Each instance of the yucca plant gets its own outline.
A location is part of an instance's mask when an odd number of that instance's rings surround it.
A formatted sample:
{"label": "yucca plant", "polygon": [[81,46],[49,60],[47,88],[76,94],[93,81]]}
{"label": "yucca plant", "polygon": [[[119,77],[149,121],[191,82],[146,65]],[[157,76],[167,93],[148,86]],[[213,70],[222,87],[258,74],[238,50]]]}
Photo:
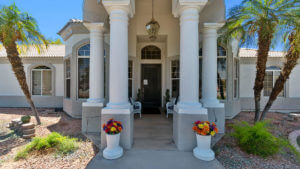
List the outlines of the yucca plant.
{"label": "yucca plant", "polygon": [[0,41],[6,50],[7,55],[8,59],[12,66],[12,69],[27,100],[36,118],[38,124],[41,124],[39,116],[35,106],[32,100],[30,91],[27,84],[26,77],[22,61],[20,57],[19,58],[19,53],[18,46],[35,47],[39,51],[48,44],[45,38],[39,31],[38,26],[36,20],[27,13],[21,12],[15,4],[8,6],[3,6],[0,12]]}
{"label": "yucca plant", "polygon": [[255,115],[254,121],[258,121],[260,113],[260,103],[261,93],[264,85],[263,83],[265,75],[266,67],[266,63],[268,58],[268,54],[270,49],[276,40],[276,34],[280,31],[279,26],[281,21],[285,19],[287,15],[294,7],[298,0],[243,0],[241,4],[231,9],[230,10],[228,19],[221,31],[224,39],[235,38],[241,39],[240,45],[251,45],[253,44],[258,46],[256,69],[257,69],[254,87]]}

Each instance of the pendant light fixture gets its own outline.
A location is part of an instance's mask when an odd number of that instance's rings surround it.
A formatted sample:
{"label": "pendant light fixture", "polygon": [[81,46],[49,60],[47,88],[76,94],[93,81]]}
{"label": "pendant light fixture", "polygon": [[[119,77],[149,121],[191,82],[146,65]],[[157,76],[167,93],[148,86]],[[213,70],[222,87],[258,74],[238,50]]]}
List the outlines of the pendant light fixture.
{"label": "pendant light fixture", "polygon": [[152,1],[152,17],[151,21],[146,24],[146,29],[149,35],[149,37],[151,41],[155,41],[157,39],[157,35],[159,31],[160,27],[159,23],[154,19],[154,11],[153,13],[154,8],[154,4],[153,0]]}

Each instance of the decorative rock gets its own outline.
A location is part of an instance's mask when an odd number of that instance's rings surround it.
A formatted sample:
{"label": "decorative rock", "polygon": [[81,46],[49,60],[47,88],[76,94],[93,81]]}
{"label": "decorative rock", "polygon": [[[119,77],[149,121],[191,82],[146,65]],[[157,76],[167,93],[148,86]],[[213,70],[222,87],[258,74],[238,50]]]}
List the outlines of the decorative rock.
{"label": "decorative rock", "polygon": [[33,129],[35,125],[32,123],[25,123],[27,124],[23,124],[21,125],[23,130],[32,129]]}
{"label": "decorative rock", "polygon": [[35,129],[34,128],[32,129],[23,130],[23,133],[22,131],[23,135],[35,134],[33,133],[35,133]]}
{"label": "decorative rock", "polygon": [[293,117],[287,116],[283,116],[284,120],[289,121],[294,121],[296,119]]}
{"label": "decorative rock", "polygon": [[295,113],[292,113],[288,114],[288,117],[292,118],[297,121],[300,117],[300,114]]}
{"label": "decorative rock", "polygon": [[35,134],[30,134],[26,135],[21,136],[25,139],[32,139],[30,138],[35,137]]}

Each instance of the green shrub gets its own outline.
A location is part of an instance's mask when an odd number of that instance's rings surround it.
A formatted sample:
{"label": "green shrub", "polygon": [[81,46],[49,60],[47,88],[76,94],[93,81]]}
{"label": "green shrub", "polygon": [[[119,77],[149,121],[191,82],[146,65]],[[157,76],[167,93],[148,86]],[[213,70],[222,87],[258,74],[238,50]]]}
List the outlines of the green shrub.
{"label": "green shrub", "polygon": [[29,123],[31,118],[29,115],[25,115],[27,116],[22,116],[21,119],[22,123]]}
{"label": "green shrub", "polygon": [[280,151],[282,147],[283,140],[280,139],[272,135],[269,131],[267,127],[267,123],[265,122],[258,122],[254,125],[252,126],[250,125],[246,122],[242,122],[232,126],[234,130],[234,131],[232,135],[237,139],[238,144],[242,150],[246,151],[248,153],[265,157],[273,155]]}
{"label": "green shrub", "polygon": [[64,154],[64,155],[72,152],[76,150],[78,147],[76,138],[70,138],[66,136],[62,136],[61,134],[54,132],[53,132],[46,137],[36,137],[28,144],[27,144],[25,148],[18,152],[16,156],[15,155],[15,160],[24,159],[26,158],[31,151],[38,150],[36,151],[46,150],[50,148],[54,148],[57,153]]}

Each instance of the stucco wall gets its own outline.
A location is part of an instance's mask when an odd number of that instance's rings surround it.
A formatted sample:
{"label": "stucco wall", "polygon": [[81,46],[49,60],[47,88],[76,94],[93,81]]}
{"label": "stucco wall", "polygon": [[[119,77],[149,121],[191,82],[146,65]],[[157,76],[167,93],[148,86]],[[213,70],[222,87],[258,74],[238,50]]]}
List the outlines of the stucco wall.
{"label": "stucco wall", "polygon": [[[52,89],[56,92],[51,96],[33,96],[33,99],[37,107],[62,107],[63,103],[62,104],[62,99],[64,94],[63,81],[63,72],[64,74],[63,68],[62,59],[56,59],[58,58],[53,59],[39,58],[33,59],[23,59],[24,67],[25,72],[29,89],[31,88],[30,77],[30,67],[38,64],[40,65],[47,64],[51,65],[52,71],[54,75],[53,84]],[[0,87],[0,107],[26,107],[30,106],[27,103],[23,93],[19,86],[18,82],[13,72],[10,64],[4,59],[2,59],[0,65],[0,80],[1,78]]]}
{"label": "stucco wall", "polygon": [[[253,88],[256,74],[256,69],[255,58],[241,58],[240,73],[240,96],[241,106],[242,110],[254,110],[253,92]],[[300,65],[298,64],[291,73],[290,77],[285,85],[285,97],[278,97],[274,103],[271,109],[275,111],[300,110],[300,104],[299,106],[300,100]],[[276,58],[269,58],[267,66],[275,65],[276,66],[282,66],[282,59]],[[268,100],[268,97],[263,96],[263,91],[262,93],[261,104],[261,108],[263,108]]]}
{"label": "stucco wall", "polygon": [[292,72],[291,76],[290,74],[289,83],[289,97],[292,98],[300,98],[300,65],[297,65]]}

